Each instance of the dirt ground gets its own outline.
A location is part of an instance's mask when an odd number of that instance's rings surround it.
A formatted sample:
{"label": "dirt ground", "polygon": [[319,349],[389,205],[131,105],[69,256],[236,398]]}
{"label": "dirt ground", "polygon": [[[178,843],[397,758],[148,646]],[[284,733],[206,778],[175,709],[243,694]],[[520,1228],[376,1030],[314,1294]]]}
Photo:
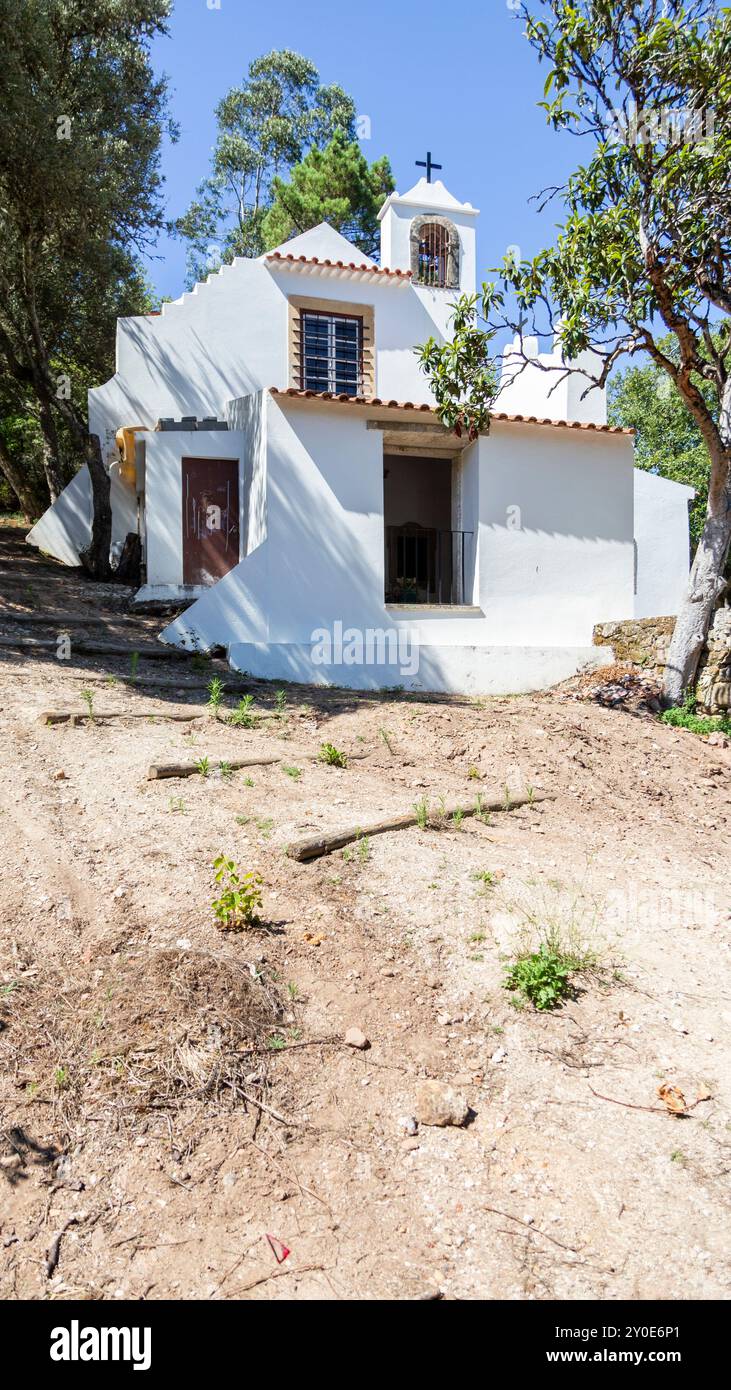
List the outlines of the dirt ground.
{"label": "dirt ground", "polygon": [[[132,682],[130,658],[74,650],[83,639],[145,649],[164,622],[126,613],[129,591],[92,585],[30,552],[17,529],[0,531],[0,666],[2,886],[0,890],[0,1296],[5,1298],[356,1299],[728,1298],[730,1137],[729,751],[643,716],[577,699],[575,690],[483,701],[286,687],[284,706],[270,685],[236,680],[221,664],[140,657]],[[552,1014],[517,1008],[502,983],[507,960],[549,931],[594,958],[573,999]],[[224,933],[214,922],[212,861],[222,851],[264,878],[261,927]],[[381,835],[305,864],[287,858],[286,847],[305,835],[408,811],[426,796],[438,824]],[[464,1127],[413,1125],[418,1086],[426,1077],[449,1083],[472,1108]],[[551,793],[550,800],[440,826],[439,799],[465,801],[506,788]],[[279,756],[280,764],[180,780],[147,780],[151,763]],[[215,672],[228,679],[227,709],[249,684],[258,725],[235,729],[207,714],[205,684]],[[150,712],[151,718],[43,725],[44,709],[84,710],[89,689],[94,711]],[[62,624],[55,613],[87,613],[88,625],[71,627],[68,660],[29,642],[55,641]],[[663,1083],[680,1088],[689,1106],[684,1118],[670,1115],[657,1094]],[[350,755],[345,770],[317,761],[324,740]],[[366,1051],[343,1044],[351,1026],[368,1036]],[[170,712],[195,713],[194,723],[171,722]]]}

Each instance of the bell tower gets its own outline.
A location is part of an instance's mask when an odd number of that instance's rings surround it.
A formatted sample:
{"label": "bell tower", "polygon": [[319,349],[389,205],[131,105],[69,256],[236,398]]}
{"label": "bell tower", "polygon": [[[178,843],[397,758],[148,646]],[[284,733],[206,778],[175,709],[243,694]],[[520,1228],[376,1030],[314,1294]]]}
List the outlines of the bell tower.
{"label": "bell tower", "polygon": [[476,223],[479,212],[469,203],[460,203],[446,188],[441,179],[431,183],[431,170],[441,167],[433,164],[430,153],[423,163],[428,172],[405,194],[391,193],[378,214],[381,225],[381,264],[387,268],[411,271],[413,285],[432,300],[443,300],[448,307],[459,294],[474,293],[476,286]]}

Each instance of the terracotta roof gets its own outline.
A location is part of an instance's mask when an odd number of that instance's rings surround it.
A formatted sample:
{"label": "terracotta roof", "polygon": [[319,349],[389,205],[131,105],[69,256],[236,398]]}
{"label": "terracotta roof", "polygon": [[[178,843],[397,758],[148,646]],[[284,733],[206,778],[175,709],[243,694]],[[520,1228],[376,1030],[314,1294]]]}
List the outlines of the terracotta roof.
{"label": "terracotta roof", "polygon": [[291,253],[284,255],[280,252],[273,252],[266,256],[266,261],[279,263],[283,268],[296,269],[311,267],[320,267],[334,272],[353,273],[389,277],[406,281],[411,279],[412,272],[361,263],[346,263],[340,260],[333,261],[327,258],[295,256]]}
{"label": "terracotta roof", "polygon": [[[305,399],[311,399],[336,403],[426,413],[437,416],[435,408],[427,404],[386,400],[377,397],[353,396],[293,388],[280,389],[275,387],[269,387],[270,394]],[[491,420],[512,423],[523,423],[630,436],[634,434],[634,429],[564,420],[555,420],[550,418],[500,412],[491,412]]]}

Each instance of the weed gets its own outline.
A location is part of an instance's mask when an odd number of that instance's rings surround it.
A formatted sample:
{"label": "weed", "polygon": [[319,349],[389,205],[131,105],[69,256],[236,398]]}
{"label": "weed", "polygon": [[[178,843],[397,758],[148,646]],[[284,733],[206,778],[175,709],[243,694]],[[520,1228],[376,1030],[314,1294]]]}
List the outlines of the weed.
{"label": "weed", "polygon": [[731,736],[731,717],[727,715],[715,717],[705,717],[697,715],[684,705],[666,710],[660,716],[660,721],[672,727],[681,727],[699,735],[707,735],[717,731]]}
{"label": "weed", "polygon": [[55,1069],[54,1076],[54,1083],[58,1091],[62,1091],[66,1089],[70,1086],[70,1075],[69,1068],[65,1066],[60,1066]]}
{"label": "weed", "polygon": [[389,733],[386,729],[381,727],[379,730],[379,734],[389,753],[394,757],[394,750]]}
{"label": "weed", "polygon": [[494,871],[485,870],[473,872],[472,877],[474,881],[482,883],[484,887],[494,887],[498,881],[498,877]]}
{"label": "weed", "polygon": [[511,808],[511,792],[508,783],[505,783],[504,788],[503,804],[506,811]]}
{"label": "weed", "polygon": [[263,818],[256,821],[258,829],[264,838],[268,839],[274,824],[274,820],[270,818]]}
{"label": "weed", "polygon": [[90,723],[94,723],[94,696],[92,690],[88,688],[84,688],[80,691],[80,695],[87,707],[88,717]]}
{"label": "weed", "polygon": [[685,1167],[688,1161],[687,1157],[681,1150],[675,1150],[671,1153],[670,1158],[671,1162],[678,1163],[680,1166]]}
{"label": "weed", "polygon": [[294,781],[298,781],[302,775],[302,770],[294,766],[282,765],[282,771]]}
{"label": "weed", "polygon": [[452,822],[454,829],[458,831],[461,830],[465,815],[464,811],[459,808],[454,811],[452,818]]}
{"label": "weed", "polygon": [[207,706],[210,714],[217,719],[220,717],[220,712],[223,701],[223,694],[225,687],[223,680],[217,676],[213,676],[207,685],[208,693],[208,699]]}
{"label": "weed", "polygon": [[418,828],[423,831],[427,829],[429,824],[429,803],[426,796],[422,796],[417,802],[413,803],[413,807],[416,817]]}
{"label": "weed", "polygon": [[478,768],[474,766],[470,766],[467,775],[469,779],[473,780],[477,780],[481,779],[481,774]]}
{"label": "weed", "polygon": [[249,775],[243,779],[243,784],[248,787],[253,787],[255,784],[253,779]]}
{"label": "weed", "polygon": [[289,997],[293,1002],[298,1000],[300,994],[298,985],[295,982],[291,981],[287,983],[287,990]]}
{"label": "weed", "polygon": [[140,656],[139,651],[133,651],[130,655],[130,669],[129,680],[133,685],[137,679]]}
{"label": "weed", "polygon": [[486,938],[486,933],[479,931],[470,935],[469,941],[473,943],[480,943],[484,942]]}
{"label": "weed", "polygon": [[268,1039],[266,1045],[269,1050],[274,1051],[283,1050],[286,1046],[286,1040],[281,1034],[275,1034]]}
{"label": "weed", "polygon": [[531,805],[534,803],[535,797],[535,791],[534,787],[529,783],[526,788],[528,804]]}
{"label": "weed", "polygon": [[360,862],[364,863],[369,861],[371,852],[370,843],[368,836],[359,836],[357,842],[357,851]]}
{"label": "weed", "polygon": [[283,689],[279,689],[275,693],[274,710],[276,715],[281,716],[284,714],[287,706],[287,698],[286,693]]}
{"label": "weed", "polygon": [[172,813],[177,813],[186,814],[186,806],[182,797],[178,796],[179,797],[171,797],[169,801],[169,811]]}
{"label": "weed", "polygon": [[206,755],[198,759],[195,764],[196,769],[201,776],[208,777],[210,770],[210,758]]}
{"label": "weed", "polygon": [[337,749],[332,743],[326,742],[321,745],[319,756],[319,760],[331,766],[343,769],[347,767],[347,755],[343,752]]}
{"label": "weed", "polygon": [[221,761],[219,764],[219,771],[221,776],[225,779],[232,777],[234,770],[230,763],[226,761]]}
{"label": "weed", "polygon": [[252,712],[252,707],[254,699],[253,695],[247,694],[240,699],[236,708],[229,717],[229,721],[233,726],[251,729],[255,727],[257,722],[256,716]]}
{"label": "weed", "polygon": [[111,673],[104,677],[104,683],[109,686],[113,687],[119,684],[119,680],[117,676]]}
{"label": "weed", "polygon": [[250,823],[251,817],[244,815],[237,815],[235,818],[237,824],[243,826],[244,826]]}
{"label": "weed", "polygon": [[570,977],[595,969],[597,964],[596,954],[581,946],[574,932],[570,933],[569,945],[565,944],[561,929],[555,925],[543,929],[537,950],[523,949],[508,969],[503,983],[506,989],[516,992],[523,1001],[532,1003],[536,1009],[543,1011],[559,1007],[564,999],[575,993]]}
{"label": "weed", "polygon": [[482,796],[478,792],[476,799],[476,805],[475,818],[485,825],[490,826],[492,823],[490,815],[482,806]]}
{"label": "weed", "polygon": [[264,882],[258,873],[251,871],[242,873],[234,861],[220,854],[213,863],[215,882],[221,886],[221,895],[212,901],[212,907],[219,926],[223,929],[235,929],[254,925],[258,921],[257,910],[261,905],[262,898],[260,885]]}

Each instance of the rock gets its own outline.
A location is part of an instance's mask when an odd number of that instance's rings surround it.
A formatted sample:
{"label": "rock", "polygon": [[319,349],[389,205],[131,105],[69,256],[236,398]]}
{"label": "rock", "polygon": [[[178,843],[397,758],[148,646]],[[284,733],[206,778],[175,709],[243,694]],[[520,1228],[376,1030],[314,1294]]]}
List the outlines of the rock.
{"label": "rock", "polygon": [[418,1126],[416,1118],[413,1116],[402,1116],[399,1121],[400,1128],[408,1135],[413,1137],[417,1132]]}
{"label": "rock", "polygon": [[416,1099],[415,1114],[418,1121],[422,1124],[439,1127],[464,1125],[471,1111],[464,1098],[450,1086],[435,1080],[424,1080],[418,1087]]}
{"label": "rock", "polygon": [[714,746],[725,748],[731,747],[731,739],[726,735],[719,731],[715,731],[707,736],[707,743]]}
{"label": "rock", "polygon": [[344,1041],[347,1046],[359,1050],[367,1050],[370,1046],[370,1042],[364,1033],[359,1029],[355,1027],[351,1027],[346,1032],[344,1036]]}
{"label": "rock", "polygon": [[52,778],[54,781],[67,780],[67,775],[63,769],[58,769],[52,774]]}
{"label": "rock", "polygon": [[507,1055],[506,1049],[499,1047],[492,1055],[490,1059],[491,1063],[497,1065],[504,1061]]}

